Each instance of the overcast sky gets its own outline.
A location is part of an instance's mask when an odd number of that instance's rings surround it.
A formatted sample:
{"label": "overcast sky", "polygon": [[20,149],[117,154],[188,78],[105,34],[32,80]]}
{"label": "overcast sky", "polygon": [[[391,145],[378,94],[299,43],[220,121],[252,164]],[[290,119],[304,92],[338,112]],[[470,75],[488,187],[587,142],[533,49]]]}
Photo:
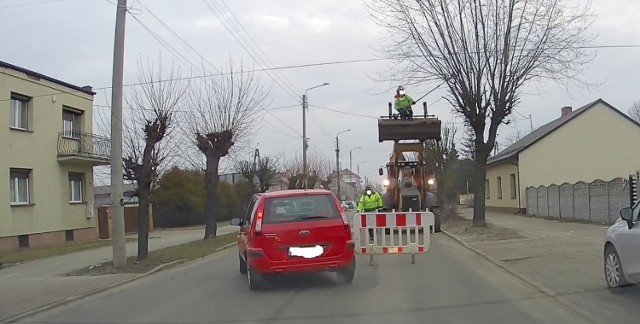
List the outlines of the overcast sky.
{"label": "overcast sky", "polygon": [[[129,0],[130,11],[149,29],[183,56],[174,55],[148,32],[131,14],[126,19],[125,84],[136,82],[136,66],[141,59],[157,60],[160,55],[165,63],[173,61],[186,73],[201,74],[202,56],[218,67],[231,57],[253,66],[253,60],[233,36],[244,29],[268,57],[270,66],[285,66],[376,58],[382,31],[374,27],[360,1],[258,0],[208,0],[223,11],[222,17],[238,19],[243,28],[230,31],[202,0],[169,1],[165,0]],[[269,111],[252,139],[253,145],[258,145],[262,155],[281,153],[292,155],[301,150],[302,111],[300,107],[280,108],[298,104],[305,89],[328,81],[331,85],[309,91],[309,104],[346,113],[311,107],[307,116],[308,135],[312,150],[335,161],[335,133],[348,129],[352,131],[341,135],[341,161],[343,167],[349,167],[349,150],[360,145],[362,149],[354,150],[353,169],[361,160],[361,175],[377,178],[377,168],[388,161],[391,144],[377,142],[376,116],[386,113],[386,103],[392,99],[392,92],[379,93],[389,85],[375,83],[371,77],[387,68],[387,61],[328,65],[279,70],[286,80],[274,85],[270,107],[278,108]],[[110,87],[116,0],[0,0],[0,42],[4,44],[0,60],[40,72],[71,83],[101,88]],[[513,132],[513,128],[529,130],[531,114],[534,128],[559,117],[561,106],[572,106],[576,109],[600,97],[624,112],[635,101],[640,99],[638,88],[640,81],[640,48],[597,49],[597,56],[586,72],[589,81],[603,83],[596,89],[571,88],[569,93],[552,83],[528,87],[515,117],[517,122],[512,126],[501,126],[499,141]],[[640,0],[593,0],[593,10],[597,17],[591,31],[598,34],[597,45],[640,45]],[[445,121],[452,119],[450,109],[441,98],[443,92],[436,91],[427,97],[431,111]],[[108,116],[108,107],[96,107],[95,125],[104,126]],[[94,104],[107,106],[111,91],[107,89],[97,91]],[[431,89],[410,87],[406,90],[416,99]],[[153,14],[198,52],[192,50],[159,23]],[[268,84],[274,83],[268,73],[260,72],[261,78]]]}

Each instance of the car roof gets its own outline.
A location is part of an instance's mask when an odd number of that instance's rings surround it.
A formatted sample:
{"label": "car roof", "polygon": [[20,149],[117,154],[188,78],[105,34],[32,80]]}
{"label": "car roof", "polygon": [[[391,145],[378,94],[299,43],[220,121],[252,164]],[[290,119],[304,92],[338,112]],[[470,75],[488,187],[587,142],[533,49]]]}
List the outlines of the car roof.
{"label": "car roof", "polygon": [[332,193],[331,191],[323,189],[296,189],[292,190],[286,190],[276,191],[263,193],[260,195],[266,198],[271,198],[292,197],[298,196],[319,195],[331,195]]}

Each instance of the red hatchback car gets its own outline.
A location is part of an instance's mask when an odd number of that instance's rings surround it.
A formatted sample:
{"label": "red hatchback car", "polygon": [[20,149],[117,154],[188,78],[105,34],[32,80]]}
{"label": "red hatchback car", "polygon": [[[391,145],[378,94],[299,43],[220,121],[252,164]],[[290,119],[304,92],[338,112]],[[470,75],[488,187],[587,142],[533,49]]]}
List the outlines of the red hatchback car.
{"label": "red hatchback car", "polygon": [[349,222],[338,199],[328,190],[311,189],[307,190],[290,190],[257,194],[253,196],[243,218],[235,218],[230,221],[232,225],[240,226],[238,240],[240,272],[246,273],[250,289],[255,290],[261,288],[265,275],[320,271],[331,271],[336,272],[339,280],[344,283],[352,283],[355,271],[355,262],[354,243]]}

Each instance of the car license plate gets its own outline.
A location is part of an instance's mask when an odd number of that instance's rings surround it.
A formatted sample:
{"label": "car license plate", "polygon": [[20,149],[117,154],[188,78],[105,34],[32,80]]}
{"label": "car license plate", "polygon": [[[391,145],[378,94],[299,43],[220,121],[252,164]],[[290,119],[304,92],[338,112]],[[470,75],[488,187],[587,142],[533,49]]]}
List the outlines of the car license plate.
{"label": "car license plate", "polygon": [[292,256],[307,258],[314,258],[319,256],[323,254],[324,250],[322,246],[318,245],[317,245],[313,247],[290,247],[289,250],[289,255]]}

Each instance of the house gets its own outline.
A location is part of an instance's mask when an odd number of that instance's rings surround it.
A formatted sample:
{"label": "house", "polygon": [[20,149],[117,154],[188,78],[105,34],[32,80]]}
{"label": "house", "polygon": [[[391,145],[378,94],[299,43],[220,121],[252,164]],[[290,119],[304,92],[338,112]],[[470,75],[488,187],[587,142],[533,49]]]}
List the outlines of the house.
{"label": "house", "polygon": [[[485,195],[487,209],[527,212],[527,198],[526,189],[534,187],[591,182],[597,180],[610,181],[617,178],[624,178],[639,168],[640,154],[634,149],[640,138],[640,125],[626,115],[603,100],[599,99],[576,110],[571,107],[562,107],[560,117],[540,127],[487,160],[486,191]],[[547,202],[546,209],[559,209],[559,203],[551,207]],[[559,198],[560,194],[557,188],[553,194]]]}
{"label": "house", "polygon": [[[94,206],[97,208],[109,206],[111,205],[111,191],[110,186],[104,185],[106,186],[95,186],[93,190],[94,190]],[[123,198],[125,205],[130,205],[137,204],[138,200],[135,194],[137,189],[137,185],[130,183],[124,183],[123,188]]]}
{"label": "house", "polygon": [[4,112],[0,116],[0,168],[3,172],[0,190],[0,250],[12,250],[22,247],[46,246],[69,241],[91,240],[98,237],[94,212],[93,179],[93,167],[110,164],[110,139],[92,133],[93,98],[95,94],[89,86],[79,87],[30,70],[0,61],[0,111]]}
{"label": "house", "polygon": [[[361,194],[363,189],[361,185],[361,180],[360,176],[348,169],[340,170],[340,188],[341,200],[351,200],[356,201]],[[337,172],[333,171],[328,178],[333,182],[330,185],[331,190],[337,193]]]}
{"label": "house", "polygon": [[[98,223],[99,239],[105,239],[110,238],[112,233],[111,203],[111,186],[98,186],[94,187],[94,204],[97,209]],[[125,233],[129,234],[138,232],[138,211],[139,203],[137,195],[136,197],[137,185],[134,183],[123,183],[124,223],[125,221]],[[148,228],[150,232],[154,230],[153,213],[153,204],[149,202],[148,216]]]}

